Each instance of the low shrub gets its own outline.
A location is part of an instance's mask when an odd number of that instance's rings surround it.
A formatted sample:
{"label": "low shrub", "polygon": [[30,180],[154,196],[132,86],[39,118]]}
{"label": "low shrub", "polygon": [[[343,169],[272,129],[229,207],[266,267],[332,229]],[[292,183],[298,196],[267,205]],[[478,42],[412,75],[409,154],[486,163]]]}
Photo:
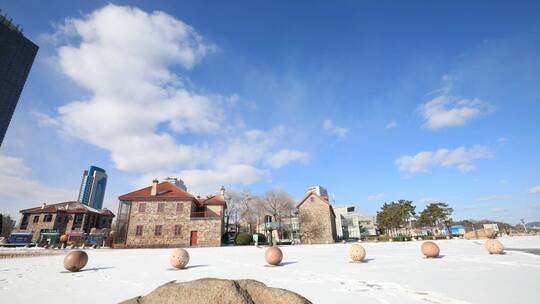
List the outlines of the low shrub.
{"label": "low shrub", "polygon": [[[435,237],[438,241],[439,240],[445,239],[448,237],[444,235],[439,235]],[[450,239],[453,237],[449,236]]]}
{"label": "low shrub", "polygon": [[258,237],[258,243],[261,244],[265,244],[267,243],[267,239],[265,235],[260,233],[257,233]]}
{"label": "low shrub", "polygon": [[236,245],[241,245],[239,246],[247,245],[251,245],[252,243],[252,235],[248,233],[243,232],[238,234],[235,240]]}
{"label": "low shrub", "polygon": [[406,241],[406,237],[402,235],[400,235],[395,237],[394,236],[393,241],[402,242]]}
{"label": "low shrub", "polygon": [[390,239],[390,237],[385,235],[382,235],[378,237],[378,241],[389,241]]}

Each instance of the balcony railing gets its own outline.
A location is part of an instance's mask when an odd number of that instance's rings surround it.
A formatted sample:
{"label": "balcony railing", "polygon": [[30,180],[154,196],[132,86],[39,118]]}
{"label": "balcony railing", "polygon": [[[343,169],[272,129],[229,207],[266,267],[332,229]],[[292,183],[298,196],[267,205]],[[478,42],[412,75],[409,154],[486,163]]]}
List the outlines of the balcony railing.
{"label": "balcony railing", "polygon": [[200,212],[192,212],[191,214],[191,218],[219,218],[222,216],[220,211],[219,213],[218,213],[210,211],[204,211]]}

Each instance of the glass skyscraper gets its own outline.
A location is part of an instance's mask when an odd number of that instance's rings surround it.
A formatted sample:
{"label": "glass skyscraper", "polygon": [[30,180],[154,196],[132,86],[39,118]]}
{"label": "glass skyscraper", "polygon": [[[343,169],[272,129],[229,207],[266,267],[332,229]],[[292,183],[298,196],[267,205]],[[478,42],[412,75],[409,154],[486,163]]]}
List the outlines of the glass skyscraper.
{"label": "glass skyscraper", "polygon": [[14,26],[10,20],[0,14],[0,145],[1,145],[22,91],[26,80],[38,50],[38,46],[33,43],[28,39],[24,37],[22,31],[18,26]]}
{"label": "glass skyscraper", "polygon": [[107,175],[104,169],[97,167],[91,166],[86,170],[84,171],[79,194],[78,201],[95,209],[100,209],[102,208],[105,191],[106,187],[107,179]]}

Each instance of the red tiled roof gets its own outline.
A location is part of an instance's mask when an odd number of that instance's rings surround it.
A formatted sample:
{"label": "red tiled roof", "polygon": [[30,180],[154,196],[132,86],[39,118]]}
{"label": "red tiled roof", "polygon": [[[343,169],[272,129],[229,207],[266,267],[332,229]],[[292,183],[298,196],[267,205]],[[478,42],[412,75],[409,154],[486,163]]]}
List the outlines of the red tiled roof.
{"label": "red tiled roof", "polygon": [[119,196],[119,201],[149,200],[173,200],[184,199],[193,200],[196,198],[189,193],[169,182],[162,182],[157,185],[157,195],[153,196],[152,197],[151,192],[152,186],[141,189]]}
{"label": "red tiled roof", "polygon": [[110,216],[114,217],[114,214],[109,210],[105,208],[103,209],[95,209],[81,203],[77,201],[70,201],[66,202],[51,204],[46,204],[42,206],[36,207],[20,210],[20,213],[55,213],[59,212],[74,213],[94,213],[105,216]]}
{"label": "red tiled roof", "polygon": [[201,205],[222,205],[226,206],[226,203],[222,195],[214,195],[213,196],[209,196],[205,198],[197,198],[198,203]]}
{"label": "red tiled roof", "polygon": [[329,205],[330,210],[334,216],[335,218],[335,213],[332,206],[329,202],[327,197],[322,197],[313,192],[309,192],[309,193],[305,195],[305,196],[296,206],[297,210],[311,195],[313,195],[318,198],[324,202]]}

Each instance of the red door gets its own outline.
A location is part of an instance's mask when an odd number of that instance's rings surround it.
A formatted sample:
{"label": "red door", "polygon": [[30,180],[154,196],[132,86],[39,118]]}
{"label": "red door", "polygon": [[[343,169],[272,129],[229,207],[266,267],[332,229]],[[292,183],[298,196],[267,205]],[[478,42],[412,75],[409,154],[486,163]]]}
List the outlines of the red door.
{"label": "red door", "polygon": [[197,235],[198,231],[191,231],[190,244],[190,246],[197,246]]}

